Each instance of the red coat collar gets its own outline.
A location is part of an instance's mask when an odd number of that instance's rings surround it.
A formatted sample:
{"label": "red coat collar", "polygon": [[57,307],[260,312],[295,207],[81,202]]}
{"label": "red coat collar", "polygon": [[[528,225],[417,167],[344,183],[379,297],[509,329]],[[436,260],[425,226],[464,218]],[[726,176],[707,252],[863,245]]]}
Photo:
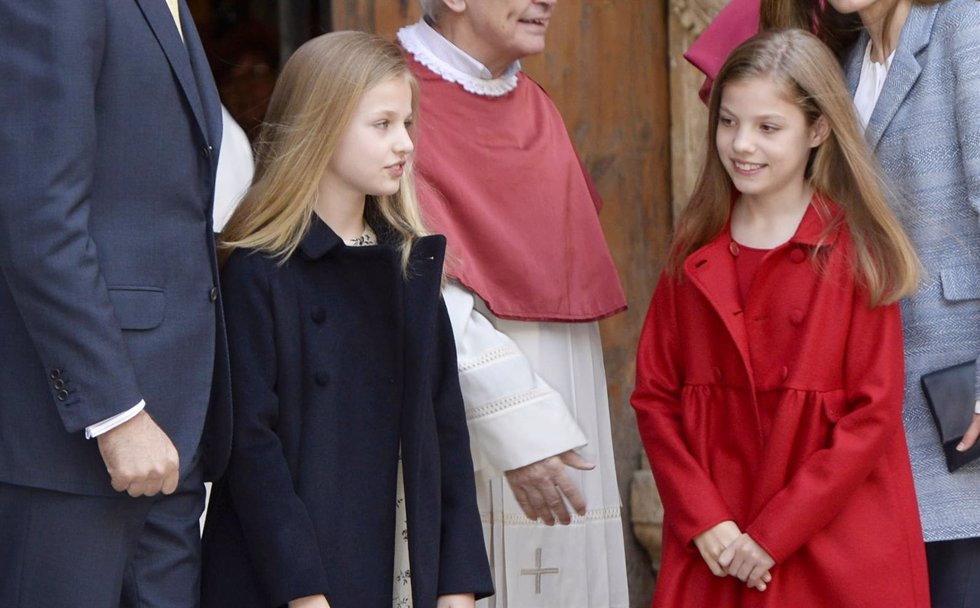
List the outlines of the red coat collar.
{"label": "red coat collar", "polygon": [[[749,349],[741,299],[739,292],[733,256],[731,252],[730,220],[722,231],[711,241],[688,256],[683,265],[684,275],[704,296],[719,315],[735,343],[747,367],[750,365]],[[815,194],[808,207],[794,235],[785,243],[775,248],[773,252],[792,247],[808,249],[833,245],[839,237],[842,211],[836,203],[819,194]]]}

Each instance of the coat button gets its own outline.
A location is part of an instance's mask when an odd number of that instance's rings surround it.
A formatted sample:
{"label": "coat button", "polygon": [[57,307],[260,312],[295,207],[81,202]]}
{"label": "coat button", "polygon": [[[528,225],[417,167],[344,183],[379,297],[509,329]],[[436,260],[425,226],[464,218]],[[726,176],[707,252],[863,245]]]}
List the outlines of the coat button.
{"label": "coat button", "polygon": [[737,257],[740,252],[739,246],[733,239],[729,244],[729,250],[732,255]]}
{"label": "coat button", "polygon": [[722,380],[723,376],[722,371],[720,367],[715,366],[713,369],[713,375],[716,382],[720,382]]}
{"label": "coat button", "polygon": [[780,374],[781,380],[785,381],[786,380],[788,379],[789,373],[788,367],[784,366],[780,369]]}
{"label": "coat button", "polygon": [[798,248],[794,248],[790,253],[790,260],[795,263],[799,263],[803,262],[806,258],[806,254],[802,249]]}
{"label": "coat button", "polygon": [[210,303],[214,303],[217,301],[218,297],[218,288],[216,287],[212,287],[209,291],[209,295],[208,295]]}
{"label": "coat button", "polygon": [[797,308],[792,311],[789,316],[790,322],[794,325],[798,326],[802,324],[805,319],[805,311],[801,309]]}
{"label": "coat button", "polygon": [[212,156],[213,150],[213,145],[206,145],[202,147],[202,154],[205,159],[210,160]]}
{"label": "coat button", "polygon": [[65,388],[65,383],[63,379],[59,378],[54,380],[53,385],[56,390],[60,390]]}
{"label": "coat button", "polygon": [[314,376],[315,383],[319,386],[326,386],[330,377],[326,371],[320,370],[315,373]]}
{"label": "coat button", "polygon": [[66,400],[68,396],[68,392],[66,390],[62,389],[63,390],[59,390],[56,396],[59,401],[64,401]]}
{"label": "coat button", "polygon": [[322,324],[326,319],[326,314],[324,308],[320,306],[317,306],[312,309],[311,314],[311,318],[314,323],[318,324]]}
{"label": "coat button", "polygon": [[52,369],[49,374],[49,376],[52,380],[61,378],[62,376],[62,370],[58,369]]}

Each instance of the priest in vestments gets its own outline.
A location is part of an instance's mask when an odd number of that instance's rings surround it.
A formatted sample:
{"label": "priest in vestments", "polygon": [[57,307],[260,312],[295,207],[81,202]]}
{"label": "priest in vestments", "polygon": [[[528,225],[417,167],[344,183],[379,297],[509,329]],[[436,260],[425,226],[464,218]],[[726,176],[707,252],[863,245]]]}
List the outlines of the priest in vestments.
{"label": "priest in vestments", "polygon": [[597,217],[601,201],[576,153],[556,107],[540,86],[520,71],[519,59],[544,49],[544,36],[556,0],[422,0],[426,18],[397,33],[422,90],[416,163],[419,200],[430,228],[448,237],[446,302],[456,337],[461,385],[468,417],[485,538],[494,573],[496,595],[480,603],[481,608],[626,608],[628,601],[623,535],[613,453],[604,365],[597,321],[626,309],[625,298]]}

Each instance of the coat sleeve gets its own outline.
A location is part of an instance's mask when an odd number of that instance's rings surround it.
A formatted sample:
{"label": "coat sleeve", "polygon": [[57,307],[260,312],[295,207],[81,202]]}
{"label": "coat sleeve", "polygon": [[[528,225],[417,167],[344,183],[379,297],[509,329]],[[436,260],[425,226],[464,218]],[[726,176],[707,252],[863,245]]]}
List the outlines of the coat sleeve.
{"label": "coat sleeve", "polygon": [[[955,117],[968,201],[975,214],[975,218],[980,224],[980,125],[975,108],[980,107],[980,62],[976,61],[980,54],[980,10],[975,6],[971,6],[969,11],[958,23],[952,34],[954,38],[951,62],[955,95]],[[978,365],[975,393],[976,399],[980,402],[980,365]],[[976,262],[974,280],[980,282],[980,263]]]}
{"label": "coat sleeve", "polygon": [[80,3],[73,0],[0,1],[0,39],[4,40],[0,61],[0,103],[4,114],[0,122],[0,268],[4,283],[19,313],[45,370],[51,392],[49,407],[56,407],[66,430],[72,433],[131,408],[143,399],[101,269],[97,249],[88,229],[97,144],[95,95],[103,58],[106,17],[101,3]]}
{"label": "coat sleeve", "polygon": [[493,590],[483,537],[483,533],[476,501],[476,486],[470,455],[469,437],[459,383],[452,329],[444,303],[440,302],[437,321],[440,349],[438,373],[439,381],[435,384],[433,397],[440,451],[442,511],[439,576],[437,590],[438,595],[458,593],[475,593],[477,599],[491,595]]}
{"label": "coat sleeve", "polygon": [[497,330],[475,307],[475,295],[457,283],[449,283],[443,292],[454,332],[460,382],[471,437],[474,444],[473,459],[476,470],[487,469],[504,472],[586,445],[587,439],[560,394],[546,383],[534,370],[529,360],[509,337]]}
{"label": "coat sleeve", "polygon": [[663,275],[654,293],[642,331],[637,351],[636,384],[631,400],[636,413],[638,427],[670,525],[685,542],[691,542],[693,538],[722,521],[735,519],[714,483],[688,449],[683,427],[682,392],[683,374],[675,306],[675,282]]}
{"label": "coat sleeve", "polygon": [[[899,305],[868,307],[868,295],[864,290],[854,289],[844,363],[844,413],[835,424],[827,447],[813,452],[801,465],[784,488],[773,496],[746,530],[779,563],[797,550],[841,512],[856,490],[879,464],[897,434],[902,432],[902,412],[904,388],[903,336]],[[907,474],[907,464],[895,462],[896,474]]]}
{"label": "coat sleeve", "polygon": [[282,605],[293,599],[316,594],[329,595],[328,577],[319,552],[314,525],[305,505],[295,492],[292,478],[276,428],[281,404],[275,388],[278,368],[274,309],[269,274],[273,262],[257,254],[248,255],[237,251],[225,266],[222,276],[230,357],[234,411],[232,452],[226,474],[229,493],[240,522],[251,562],[273,605]]}

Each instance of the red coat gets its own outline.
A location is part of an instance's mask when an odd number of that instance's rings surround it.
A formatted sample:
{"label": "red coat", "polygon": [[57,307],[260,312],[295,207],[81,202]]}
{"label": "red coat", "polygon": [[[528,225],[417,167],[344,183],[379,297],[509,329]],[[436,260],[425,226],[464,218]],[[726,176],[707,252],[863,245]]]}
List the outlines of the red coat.
{"label": "red coat", "polygon": [[[742,308],[728,230],[688,257],[681,277],[662,277],[654,294],[638,348],[637,385],[631,401],[664,505],[664,554],[654,602],[657,607],[928,607],[929,601],[924,548],[901,418],[903,391],[902,331],[898,305],[869,308],[868,296],[849,271],[853,249],[846,228],[839,228],[821,241],[826,224],[811,205],[793,238],[764,257]],[[734,577],[714,578],[691,540],[723,520],[733,520],[776,559],[768,591],[750,590]],[[822,274],[811,261],[815,253],[826,269]]]}

